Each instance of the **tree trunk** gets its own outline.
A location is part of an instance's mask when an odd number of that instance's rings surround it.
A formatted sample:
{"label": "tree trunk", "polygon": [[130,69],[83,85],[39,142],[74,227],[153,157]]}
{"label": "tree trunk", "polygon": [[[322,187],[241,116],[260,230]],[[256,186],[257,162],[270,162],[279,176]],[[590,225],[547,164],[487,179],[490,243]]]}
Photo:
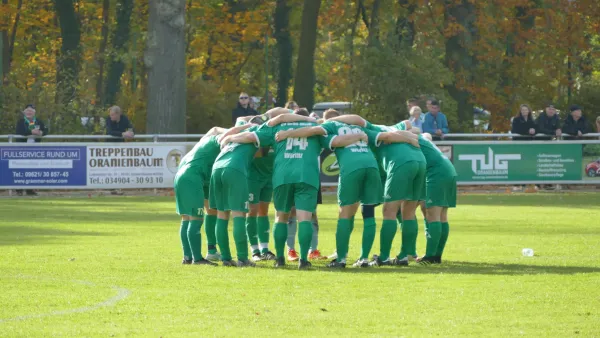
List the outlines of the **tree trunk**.
{"label": "tree trunk", "polygon": [[292,66],[293,46],[291,40],[289,26],[289,16],[291,8],[287,2],[287,0],[277,0],[275,11],[275,24],[274,22],[275,29],[274,33],[277,45],[278,59],[277,99],[276,106],[283,107],[288,100],[288,89],[290,85],[292,77]]}
{"label": "tree trunk", "polygon": [[459,121],[467,125],[472,125],[474,104],[470,101],[470,94],[465,88],[473,83],[474,80],[473,71],[476,65],[476,59],[473,54],[472,47],[475,41],[475,19],[476,21],[475,6],[468,0],[462,0],[456,5],[453,0],[446,0],[446,7],[444,15],[446,24],[454,22],[464,27],[459,32],[454,35],[447,38],[445,44],[445,61],[446,65],[456,76],[454,83],[446,86],[448,92],[457,103]]}
{"label": "tree trunk", "polygon": [[368,28],[369,32],[368,37],[368,42],[369,46],[379,46],[379,20],[380,0],[374,0],[371,15],[370,21],[370,25]]}
{"label": "tree trunk", "polygon": [[398,2],[400,6],[406,10],[406,14],[402,17],[399,17],[396,22],[396,34],[398,38],[399,46],[400,49],[411,49],[414,43],[415,36],[416,32],[414,22],[410,18],[415,12],[417,7],[414,1],[408,0],[399,0]]}
{"label": "tree trunk", "polygon": [[96,85],[96,100],[97,104],[101,104],[103,101],[103,85],[104,73],[105,55],[108,37],[108,26],[109,16],[110,0],[103,0],[103,4],[102,17],[103,22],[101,32],[101,40],[98,55],[97,54],[98,60],[99,73],[98,75]]}
{"label": "tree trunk", "polygon": [[59,57],[57,59],[57,83],[56,102],[66,105],[72,100],[75,95],[77,87],[77,81],[80,65],[80,40],[81,36],[80,23],[76,15],[73,0],[55,0],[54,3],[60,27],[62,43]]}
{"label": "tree trunk", "polygon": [[[10,40],[8,35],[8,31],[2,31],[3,41],[3,70],[4,74],[0,74],[3,78],[5,80],[10,71],[14,49],[14,45],[16,37],[17,30],[20,19],[21,11],[23,3],[23,0],[19,0],[17,4],[17,12],[10,33]],[[6,0],[1,1],[5,5],[9,2]]]}
{"label": "tree trunk", "polygon": [[305,0],[302,15],[301,32],[294,89],[294,98],[300,106],[311,110],[314,103],[314,87],[315,83],[314,54],[316,46],[318,17],[321,3],[321,0]]}
{"label": "tree trunk", "polygon": [[148,70],[148,82],[147,133],[163,133],[177,134],[185,132],[186,108],[186,70],[185,47],[186,43],[185,30],[185,0],[150,0],[149,6],[148,43],[145,58],[145,63]]}
{"label": "tree trunk", "polygon": [[124,56],[128,50],[128,44],[130,36],[130,25],[131,17],[134,5],[134,0],[119,0],[117,4],[116,19],[116,25],[111,37],[112,48],[106,83],[105,93],[103,102],[105,106],[116,104],[117,95],[120,91],[121,87],[121,77],[124,71],[125,65],[123,60]]}

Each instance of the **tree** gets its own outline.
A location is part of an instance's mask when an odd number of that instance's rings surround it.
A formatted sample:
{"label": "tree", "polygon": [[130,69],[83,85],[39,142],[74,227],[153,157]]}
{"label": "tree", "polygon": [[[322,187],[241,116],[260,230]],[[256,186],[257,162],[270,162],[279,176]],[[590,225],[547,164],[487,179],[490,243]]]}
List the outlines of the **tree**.
{"label": "tree", "polygon": [[314,65],[314,54],[316,46],[317,35],[318,17],[321,4],[321,0],[305,0],[302,13],[301,34],[298,55],[296,77],[295,75],[294,98],[300,106],[312,109],[314,101],[315,72]]}
{"label": "tree", "polygon": [[450,95],[457,103],[458,118],[461,123],[468,122],[472,120],[474,106],[472,101],[470,93],[467,89],[474,81],[472,70],[476,65],[477,61],[473,53],[473,47],[476,37],[475,25],[476,17],[475,6],[470,0],[446,0],[446,8],[444,14],[447,38],[445,44],[445,64],[455,75],[455,81],[445,87]]}
{"label": "tree", "polygon": [[277,94],[277,101],[276,105],[282,107],[288,100],[288,89],[290,85],[292,77],[292,67],[293,47],[290,34],[289,20],[291,8],[287,0],[277,0],[276,4],[275,13],[274,35],[277,42],[278,61]]}
{"label": "tree", "polygon": [[73,0],[54,0],[55,7],[59,21],[62,41],[60,54],[57,60],[57,83],[56,102],[66,105],[76,96],[77,80],[80,64],[80,42],[81,36],[80,27],[80,23],[76,15]]}
{"label": "tree", "polygon": [[145,64],[148,69],[148,90],[147,133],[185,133],[186,103],[186,69],[185,48],[186,44],[185,31],[185,0],[151,0],[149,4],[149,12],[147,49],[145,57]]}
{"label": "tree", "polygon": [[104,106],[115,104],[117,95],[121,87],[121,77],[125,68],[124,57],[128,49],[127,46],[130,36],[130,25],[131,17],[134,5],[134,0],[119,0],[117,4],[116,13],[116,25],[111,37],[112,50],[106,83],[106,87],[104,99]]}
{"label": "tree", "polygon": [[97,55],[99,72],[97,79],[96,86],[96,101],[99,103],[103,101],[103,83],[104,75],[105,53],[107,44],[108,36],[109,13],[110,5],[110,0],[103,0],[102,17],[102,21],[101,40],[99,50]]}

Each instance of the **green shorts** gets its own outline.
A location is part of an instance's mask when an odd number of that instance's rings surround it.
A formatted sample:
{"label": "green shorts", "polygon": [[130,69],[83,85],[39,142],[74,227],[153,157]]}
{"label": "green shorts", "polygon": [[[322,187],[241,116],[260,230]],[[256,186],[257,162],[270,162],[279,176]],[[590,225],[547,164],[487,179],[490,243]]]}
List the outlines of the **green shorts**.
{"label": "green shorts", "polygon": [[452,208],[456,207],[457,189],[456,177],[452,176],[435,176],[427,178],[426,189],[426,208],[435,207],[443,207]]}
{"label": "green shorts", "polygon": [[210,184],[209,204],[212,209],[216,209],[219,211],[231,211],[248,212],[249,204],[248,197],[249,199],[248,183],[247,179],[243,173],[235,169],[229,168],[218,168],[213,170],[211,177]]}
{"label": "green shorts", "polygon": [[394,169],[391,173],[388,173],[384,190],[384,202],[401,201],[418,201],[424,199],[421,195],[423,191],[423,185],[425,184],[426,166],[425,162],[411,161],[403,164],[399,167]]}
{"label": "green shorts", "polygon": [[257,204],[261,202],[265,202],[267,203],[271,202],[273,193],[272,178],[267,179],[251,180],[248,181],[249,195],[249,204]]}
{"label": "green shorts", "polygon": [[204,216],[204,199],[209,197],[209,190],[208,185],[206,185],[203,177],[199,175],[193,175],[188,173],[177,174],[174,179],[174,190],[176,205],[176,211],[179,215],[194,216]]}
{"label": "green shorts", "polygon": [[312,212],[315,213],[317,202],[318,189],[306,183],[292,183],[290,184],[284,184],[275,188],[273,196],[275,209],[279,212],[290,213],[291,208],[295,206],[297,210]]}
{"label": "green shorts", "polygon": [[351,205],[360,202],[364,205],[372,205],[382,203],[383,189],[380,174],[378,168],[363,168],[344,175],[339,175],[338,198],[338,204],[341,206]]}

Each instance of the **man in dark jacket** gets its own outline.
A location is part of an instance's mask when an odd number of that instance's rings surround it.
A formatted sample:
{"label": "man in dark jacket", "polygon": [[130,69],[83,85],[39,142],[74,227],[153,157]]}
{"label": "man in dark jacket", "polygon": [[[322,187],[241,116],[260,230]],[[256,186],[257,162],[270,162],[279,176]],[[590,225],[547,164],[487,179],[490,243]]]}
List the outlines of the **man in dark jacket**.
{"label": "man in dark jacket", "polygon": [[[28,104],[23,111],[23,116],[16,122],[15,133],[17,135],[25,136],[28,138],[22,138],[16,139],[16,142],[25,142],[30,143],[41,142],[41,137],[48,134],[48,130],[44,123],[36,117],[36,112],[34,104]],[[30,196],[34,196],[38,194],[33,190],[25,190],[26,194]],[[22,195],[24,190],[17,190],[17,195]]]}
{"label": "man in dark jacket", "polygon": [[232,112],[232,124],[235,125],[237,118],[242,117],[253,115],[258,115],[258,112],[250,107],[249,102],[250,98],[247,93],[242,92],[240,94],[238,103],[236,108]]}
{"label": "man in dark jacket", "polygon": [[568,135],[574,137],[580,137],[589,132],[589,127],[585,118],[582,114],[581,106],[574,105],[570,107],[570,114],[565,120],[563,126],[563,132]]}
{"label": "man in dark jacket", "polygon": [[115,137],[106,139],[106,141],[111,142],[124,142],[124,139],[130,139],[134,137],[133,128],[131,123],[126,116],[122,114],[121,108],[117,106],[114,106],[109,109],[109,117],[106,118],[106,135],[110,135]]}
{"label": "man in dark jacket", "polygon": [[36,117],[36,112],[34,104],[28,104],[23,111],[23,115],[17,122],[15,130],[15,134],[28,137],[26,138],[20,138],[15,141],[19,142],[23,142],[32,143],[41,141],[41,137],[48,134],[48,130],[44,123]]}
{"label": "man in dark jacket", "polygon": [[561,124],[555,108],[553,104],[551,103],[546,106],[545,111],[538,117],[536,122],[537,126],[536,131],[542,134],[548,135],[551,137],[555,136],[559,137],[562,135]]}

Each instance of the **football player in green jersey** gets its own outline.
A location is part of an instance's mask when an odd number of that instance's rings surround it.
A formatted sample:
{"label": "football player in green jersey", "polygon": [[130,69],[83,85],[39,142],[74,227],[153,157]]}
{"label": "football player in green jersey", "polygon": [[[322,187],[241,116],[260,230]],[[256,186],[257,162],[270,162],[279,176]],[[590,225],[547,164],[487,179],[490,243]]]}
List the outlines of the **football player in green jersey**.
{"label": "football player in green jersey", "polygon": [[[353,226],[353,221],[360,202],[366,205],[374,205],[382,202],[383,191],[377,162],[368,145],[374,146],[379,142],[393,143],[398,142],[407,142],[418,146],[416,137],[410,133],[402,134],[391,132],[373,132],[353,125],[327,120],[340,115],[336,110],[327,110],[324,114],[325,123],[319,126],[278,132],[276,136],[278,142],[288,138],[309,137],[317,135],[323,136],[330,149],[334,151],[340,165],[340,172],[338,190],[338,202],[340,206],[339,217],[336,234],[336,246],[338,257],[327,266],[334,268],[344,268],[346,264],[346,258],[348,250],[350,236]],[[368,256],[375,237],[375,223],[373,218],[365,222],[363,237],[362,253],[355,266],[368,266]],[[336,144],[336,138],[346,135],[359,134],[366,133],[368,137],[368,142],[362,140],[346,146],[342,144]]]}
{"label": "football player in green jersey", "polygon": [[[269,260],[274,260],[275,256],[269,249],[269,233],[270,227],[268,215],[269,205],[271,201],[273,192],[272,185],[273,166],[275,155],[273,147],[262,147],[253,160],[250,167],[248,175],[249,197],[249,211],[246,218],[246,231],[252,252],[252,261]],[[253,116],[238,118],[236,125],[242,125],[249,122],[254,123],[261,124],[270,118],[266,115]]]}
{"label": "football player in green jersey", "polygon": [[[426,161],[420,149],[412,145],[404,143],[392,143],[378,146],[376,152],[381,161],[386,172],[386,179],[384,191],[383,221],[380,236],[381,254],[369,264],[374,266],[389,265],[408,265],[408,255],[393,259],[389,257],[392,245],[397,229],[397,222],[396,217],[398,210],[402,210],[402,241],[407,253],[416,251],[416,244],[418,224],[416,219],[415,212],[422,193],[422,187],[425,179]],[[368,129],[381,132],[396,130],[385,126],[373,125],[357,115],[345,115],[334,118],[335,120],[364,127]]]}
{"label": "football player in green jersey", "polygon": [[216,211],[208,208],[208,200],[209,194],[208,190],[213,163],[220,152],[220,146],[217,139],[226,133],[234,134],[248,127],[244,126],[233,128],[229,130],[217,127],[211,128],[194,147],[191,151],[184,156],[181,161],[174,179],[174,188],[177,213],[181,216],[180,235],[183,251],[183,264],[196,264],[217,265],[202,257],[201,251],[201,238],[200,229],[206,217],[206,231],[208,246],[208,253],[207,258],[211,260],[219,259],[220,255],[216,250],[215,226],[216,220]]}
{"label": "football player in green jersey", "polygon": [[426,232],[427,243],[425,256],[419,258],[417,261],[422,264],[437,263],[441,263],[441,258],[449,235],[448,208],[452,208],[456,207],[456,201],[457,189],[456,178],[457,174],[453,165],[447,157],[441,152],[437,146],[432,143],[432,134],[424,133],[419,138],[420,147],[427,161],[426,188],[426,211],[427,215]]}

